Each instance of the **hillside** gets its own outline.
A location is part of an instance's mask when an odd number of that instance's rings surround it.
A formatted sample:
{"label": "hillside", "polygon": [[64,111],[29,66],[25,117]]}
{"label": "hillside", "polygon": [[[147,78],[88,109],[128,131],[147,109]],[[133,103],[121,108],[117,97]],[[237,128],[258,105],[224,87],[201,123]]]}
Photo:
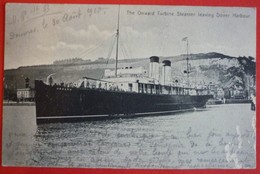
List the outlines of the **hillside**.
{"label": "hillside", "polygon": [[[191,73],[190,74],[190,82],[195,85],[202,84],[200,85],[215,84],[223,88],[228,88],[235,84],[240,86],[244,89],[249,87],[255,76],[255,59],[252,57],[233,57],[218,53],[212,52],[210,53],[191,54],[189,60]],[[94,62],[86,61],[81,64],[77,63],[44,65],[21,67],[4,71],[5,75],[4,83],[5,97],[7,93],[15,95],[16,88],[24,88],[24,80],[27,76],[30,80],[30,86],[34,88],[34,79],[40,79],[45,80],[49,74],[55,73],[54,77],[56,82],[73,82],[82,77],[87,76],[93,78],[102,78],[104,74],[104,69],[113,69],[115,60],[113,58],[109,61],[101,58]],[[172,61],[172,74],[173,80],[177,80],[180,82],[185,83],[187,79],[184,70],[186,70],[186,55],[178,55],[180,56],[164,57],[160,57],[160,62],[167,59]],[[141,66],[147,69],[149,68],[149,58],[141,58],[137,59],[128,59],[119,61],[119,68],[128,66],[137,67]],[[248,77],[251,79],[249,83]]]}

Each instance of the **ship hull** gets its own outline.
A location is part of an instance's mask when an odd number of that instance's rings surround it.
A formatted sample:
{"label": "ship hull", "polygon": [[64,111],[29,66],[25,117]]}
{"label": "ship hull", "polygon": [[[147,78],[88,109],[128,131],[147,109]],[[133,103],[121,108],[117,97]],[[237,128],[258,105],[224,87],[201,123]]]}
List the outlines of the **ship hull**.
{"label": "ship hull", "polygon": [[52,86],[47,85],[36,79],[35,84],[36,95],[35,93],[36,109],[36,118],[37,124],[56,122],[76,122],[88,120],[99,120],[121,118],[130,118],[138,116],[167,114],[175,112],[192,110],[195,108],[205,107],[206,102],[213,96],[209,95],[199,95],[195,96],[189,95],[166,95],[138,93],[118,91],[110,91],[99,89],[77,88],[70,87]]}

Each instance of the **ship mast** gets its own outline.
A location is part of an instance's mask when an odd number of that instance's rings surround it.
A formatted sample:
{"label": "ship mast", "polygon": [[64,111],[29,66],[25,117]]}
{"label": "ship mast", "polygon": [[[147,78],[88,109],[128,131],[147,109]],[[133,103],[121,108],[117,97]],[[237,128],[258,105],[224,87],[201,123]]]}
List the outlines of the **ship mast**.
{"label": "ship mast", "polygon": [[118,53],[119,43],[118,45],[119,39],[119,20],[120,10],[120,6],[119,4],[118,14],[118,18],[117,29],[116,38],[117,36],[116,49],[116,62],[115,73],[115,77],[117,77],[118,62]]}
{"label": "ship mast", "polygon": [[189,72],[190,74],[189,65],[189,54],[188,49],[189,45],[188,41],[188,37],[184,37],[182,40],[182,41],[186,41],[187,50],[185,51],[187,51],[186,54],[187,68],[184,72],[185,73],[187,73],[187,87],[189,88],[190,87],[189,78]]}
{"label": "ship mast", "polygon": [[188,53],[189,55],[188,50],[188,38],[186,39],[187,43],[187,59],[186,57],[187,63],[187,81],[188,89],[190,87],[189,80],[189,72],[190,74],[189,67],[189,58]]}

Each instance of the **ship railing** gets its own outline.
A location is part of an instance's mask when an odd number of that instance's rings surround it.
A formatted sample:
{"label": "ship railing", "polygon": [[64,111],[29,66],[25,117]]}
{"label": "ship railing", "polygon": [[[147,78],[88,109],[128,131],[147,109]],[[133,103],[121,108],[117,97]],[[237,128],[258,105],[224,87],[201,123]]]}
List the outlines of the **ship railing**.
{"label": "ship railing", "polygon": [[181,86],[171,85],[152,84],[140,83],[138,83],[138,93],[153,94],[157,94],[174,95],[206,95],[208,94],[208,90],[205,88],[194,88]]}
{"label": "ship railing", "polygon": [[151,84],[137,82],[138,88],[137,86],[136,90],[124,89],[120,87],[119,83],[115,82],[86,77],[84,77],[77,83],[70,83],[64,84],[66,83],[62,83],[58,86],[73,88],[83,88],[99,90],[113,91],[124,92],[138,93],[153,94],[177,95],[205,95],[209,94],[209,92],[207,88],[195,88],[182,86],[172,85]]}
{"label": "ship railing", "polygon": [[117,84],[117,83],[104,80],[92,78],[87,77],[83,77],[83,81],[81,85],[81,88],[86,88],[102,90],[115,91],[123,91],[121,90],[120,90]]}

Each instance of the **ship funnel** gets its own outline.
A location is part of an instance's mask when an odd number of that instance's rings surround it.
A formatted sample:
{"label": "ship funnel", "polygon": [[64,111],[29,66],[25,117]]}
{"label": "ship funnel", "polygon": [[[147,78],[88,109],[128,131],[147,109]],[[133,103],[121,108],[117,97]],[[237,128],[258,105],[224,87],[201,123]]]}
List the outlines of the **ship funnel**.
{"label": "ship funnel", "polygon": [[161,63],[163,63],[162,69],[161,84],[164,85],[170,85],[171,83],[172,78],[171,75],[171,61],[167,60],[165,60]]}
{"label": "ship funnel", "polygon": [[155,56],[153,56],[151,57],[150,58],[149,73],[149,77],[154,79],[159,80],[160,75],[159,70],[159,57]]}

